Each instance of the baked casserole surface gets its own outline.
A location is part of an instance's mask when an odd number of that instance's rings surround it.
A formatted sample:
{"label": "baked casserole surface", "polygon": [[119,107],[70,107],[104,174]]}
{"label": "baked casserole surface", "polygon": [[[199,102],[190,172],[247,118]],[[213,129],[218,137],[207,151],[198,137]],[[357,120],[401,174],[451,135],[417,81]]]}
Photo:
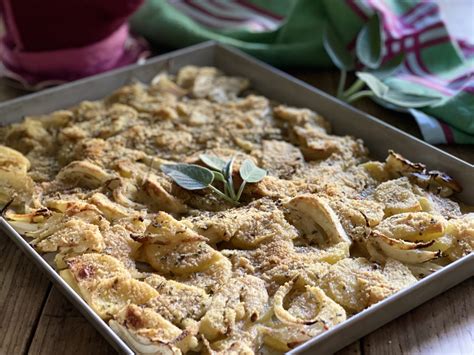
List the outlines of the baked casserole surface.
{"label": "baked casserole surface", "polygon": [[[5,219],[42,254],[53,253],[55,265],[62,278],[138,353],[179,353],[242,354],[285,352],[322,332],[474,250],[474,214],[449,197],[462,189],[453,179],[440,171],[429,171],[422,163],[413,163],[391,150],[384,162],[371,161],[362,141],[353,137],[332,135],[329,122],[312,110],[281,105],[251,91],[248,79],[226,76],[215,68],[186,66],[175,76],[161,73],[148,85],[136,83],[120,88],[102,101],[85,101],[72,108],[37,117],[26,117],[23,122],[0,128],[0,199]],[[233,202],[222,198],[211,188],[192,190],[181,187],[161,168],[176,163],[204,166],[203,154],[224,160],[236,159],[228,174],[238,190],[242,186],[241,198]],[[244,185],[239,169],[247,159],[268,173],[261,181]],[[222,181],[211,182],[216,189],[223,189]]]}

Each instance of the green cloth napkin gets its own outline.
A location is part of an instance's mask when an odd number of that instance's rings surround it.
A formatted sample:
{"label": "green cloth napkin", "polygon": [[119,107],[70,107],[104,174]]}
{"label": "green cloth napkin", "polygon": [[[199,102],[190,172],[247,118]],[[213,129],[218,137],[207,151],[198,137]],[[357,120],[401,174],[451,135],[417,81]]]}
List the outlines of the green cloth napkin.
{"label": "green cloth napkin", "polygon": [[231,0],[227,1],[211,0],[148,0],[133,17],[131,22],[133,30],[147,38],[154,45],[178,48],[208,40],[215,40],[238,48],[262,60],[279,67],[327,67],[332,64],[323,47],[322,38],[323,29],[328,23],[346,43],[348,48],[353,48],[356,36],[364,24],[376,10],[380,14],[384,25],[385,43],[385,59],[387,60],[401,52],[407,54],[402,69],[386,80],[390,85],[402,87],[415,93],[434,93],[444,98],[438,106],[411,111],[417,122],[425,140],[431,143],[451,143],[474,144],[474,79],[473,75],[474,46],[454,39],[449,35],[439,13],[439,8],[435,3],[410,0],[282,0],[276,1],[252,0]]}

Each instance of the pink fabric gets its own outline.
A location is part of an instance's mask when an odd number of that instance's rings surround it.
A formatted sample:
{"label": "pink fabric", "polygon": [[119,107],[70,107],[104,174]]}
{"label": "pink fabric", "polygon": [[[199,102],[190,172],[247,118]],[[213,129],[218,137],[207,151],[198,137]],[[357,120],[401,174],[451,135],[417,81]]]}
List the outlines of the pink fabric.
{"label": "pink fabric", "polygon": [[74,80],[106,71],[135,62],[149,55],[147,44],[142,40],[129,37],[127,24],[124,24],[109,36],[102,40],[85,47],[36,52],[21,51],[13,47],[4,37],[0,42],[0,57],[5,67],[4,75],[20,82],[25,86],[33,88],[39,84],[38,88],[62,82]]}
{"label": "pink fabric", "polygon": [[0,0],[3,8],[6,34],[16,47],[28,51],[47,51],[68,48],[79,48],[100,41],[116,31],[143,2],[142,0],[6,0]]}
{"label": "pink fabric", "polygon": [[149,55],[148,46],[144,40],[130,36],[126,22],[129,15],[144,1],[142,0],[0,0],[6,32],[0,40],[0,74],[20,83],[24,88],[36,90],[48,86],[82,78],[136,62]]}

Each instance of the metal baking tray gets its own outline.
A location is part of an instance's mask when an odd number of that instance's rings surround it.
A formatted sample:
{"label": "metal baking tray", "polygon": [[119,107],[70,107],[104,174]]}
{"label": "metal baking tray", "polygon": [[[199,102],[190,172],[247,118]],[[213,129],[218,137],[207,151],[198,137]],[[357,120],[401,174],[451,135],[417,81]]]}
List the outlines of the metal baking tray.
{"label": "metal baking tray", "polygon": [[[373,158],[384,159],[391,148],[414,161],[423,161],[429,168],[445,171],[461,183],[465,190],[458,196],[461,201],[474,205],[473,166],[352,107],[300,81],[237,50],[210,41],[156,57],[142,64],[134,65],[50,89],[0,104],[0,115],[3,124],[17,122],[27,115],[37,115],[68,107],[85,100],[93,100],[103,98],[118,88],[136,80],[148,82],[160,71],[166,70],[172,73],[185,65],[214,66],[228,74],[244,76],[251,80],[253,88],[265,96],[289,105],[307,107],[321,114],[331,122],[334,132],[339,135],[352,135],[363,139]],[[296,354],[311,354],[317,349],[318,354],[333,353],[390,321],[470,277],[474,276],[474,254],[470,254],[411,286],[397,293],[294,349],[289,353]],[[129,354],[133,352],[57,273],[52,265],[32,248],[4,219],[0,217],[0,227],[18,246],[51,280],[55,285],[79,310],[110,343],[120,353]]]}

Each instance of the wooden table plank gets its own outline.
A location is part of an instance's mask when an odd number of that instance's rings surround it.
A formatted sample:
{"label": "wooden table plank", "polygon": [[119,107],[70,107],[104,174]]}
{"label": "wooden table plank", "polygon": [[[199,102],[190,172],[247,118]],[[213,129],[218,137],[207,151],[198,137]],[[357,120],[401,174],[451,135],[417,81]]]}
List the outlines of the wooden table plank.
{"label": "wooden table plank", "polygon": [[474,278],[472,278],[435,298],[365,337],[362,342],[362,353],[366,355],[374,355],[383,354],[387,355],[396,354],[474,354]]}
{"label": "wooden table plank", "polygon": [[50,286],[48,280],[14,244],[6,235],[0,233],[0,316],[0,354],[21,354],[25,352],[28,347],[35,329]]}
{"label": "wooden table plank", "polygon": [[361,342],[360,340],[359,340],[346,347],[335,353],[335,355],[362,355]]}
{"label": "wooden table plank", "polygon": [[40,354],[65,354],[69,353],[80,354],[89,354],[100,355],[115,354],[115,351],[105,340],[73,306],[54,286],[48,297],[47,302],[43,310],[30,347],[28,353],[33,355]]}

